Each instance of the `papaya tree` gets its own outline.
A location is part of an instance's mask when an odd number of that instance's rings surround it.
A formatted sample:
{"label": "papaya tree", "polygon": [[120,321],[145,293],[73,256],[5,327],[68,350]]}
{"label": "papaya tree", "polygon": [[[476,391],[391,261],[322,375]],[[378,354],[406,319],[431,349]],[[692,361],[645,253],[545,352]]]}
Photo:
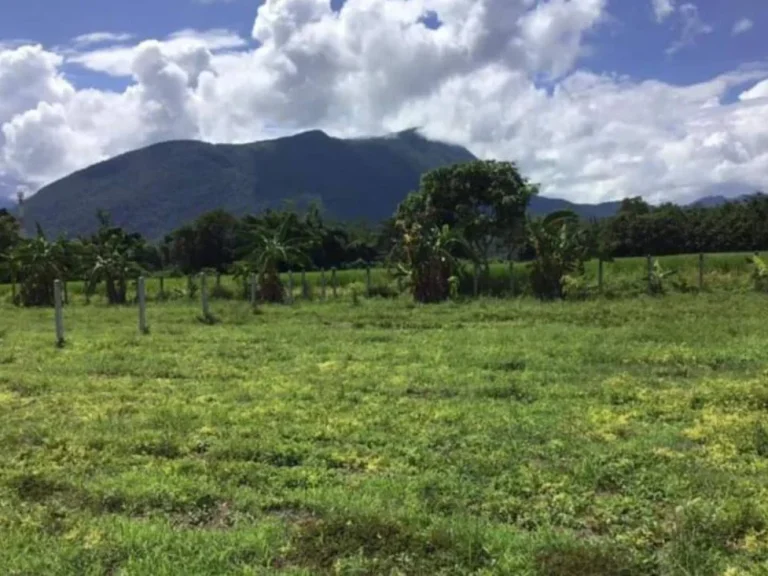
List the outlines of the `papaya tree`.
{"label": "papaya tree", "polygon": [[18,279],[19,287],[18,302],[24,306],[54,306],[54,281],[59,280],[65,280],[67,266],[65,249],[63,239],[52,242],[47,240],[41,228],[38,225],[37,234],[34,238],[21,240],[10,250],[5,259],[15,279]]}

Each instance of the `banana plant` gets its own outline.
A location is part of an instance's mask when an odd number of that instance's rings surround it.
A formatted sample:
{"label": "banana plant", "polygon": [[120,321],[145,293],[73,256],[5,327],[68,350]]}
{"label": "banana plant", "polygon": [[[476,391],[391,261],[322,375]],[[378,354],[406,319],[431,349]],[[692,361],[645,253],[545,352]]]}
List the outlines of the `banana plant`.
{"label": "banana plant", "polygon": [[400,236],[390,254],[388,260],[391,273],[397,278],[401,279],[410,290],[415,300],[423,303],[443,301],[456,294],[459,268],[455,254],[459,251],[472,256],[472,252],[468,244],[461,234],[446,225],[440,228],[435,226],[427,228],[418,223],[407,224],[400,220],[397,224],[400,231]]}
{"label": "banana plant", "polygon": [[760,257],[758,253],[757,253],[747,258],[748,262],[753,265],[752,274],[752,279],[756,290],[760,292],[768,292],[768,264]]}
{"label": "banana plant", "polygon": [[589,257],[589,242],[586,234],[580,225],[578,217],[573,211],[558,211],[539,219],[528,220],[527,227],[529,241],[535,252],[535,259],[531,264],[531,280],[534,293],[543,300],[564,298],[564,289],[570,276],[584,274],[584,263]]}

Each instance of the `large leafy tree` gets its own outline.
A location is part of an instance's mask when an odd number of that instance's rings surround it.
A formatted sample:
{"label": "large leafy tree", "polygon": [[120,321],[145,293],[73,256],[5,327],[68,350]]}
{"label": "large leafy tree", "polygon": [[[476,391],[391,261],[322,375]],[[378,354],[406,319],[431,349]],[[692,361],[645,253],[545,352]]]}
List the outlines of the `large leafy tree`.
{"label": "large leafy tree", "polygon": [[54,282],[58,279],[66,279],[67,267],[66,241],[62,239],[52,242],[47,240],[41,228],[38,225],[37,234],[34,238],[21,240],[12,247],[7,255],[6,260],[10,267],[14,282],[18,277],[20,285],[19,301],[22,306],[52,306],[54,302]]}
{"label": "large leafy tree", "polygon": [[398,219],[407,222],[417,222],[428,229],[434,226],[440,227],[447,225],[459,231],[472,251],[487,268],[491,252],[494,248],[502,250],[506,255],[511,255],[518,244],[523,238],[525,215],[531,196],[537,194],[537,188],[521,175],[514,163],[493,161],[475,161],[436,169],[423,175],[419,192],[409,196],[398,208]]}

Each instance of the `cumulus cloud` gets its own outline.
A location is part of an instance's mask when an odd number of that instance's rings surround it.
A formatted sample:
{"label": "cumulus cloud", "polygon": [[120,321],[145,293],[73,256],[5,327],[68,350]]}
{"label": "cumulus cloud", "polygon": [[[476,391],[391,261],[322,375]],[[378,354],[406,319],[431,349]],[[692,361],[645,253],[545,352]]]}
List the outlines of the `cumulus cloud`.
{"label": "cumulus cloud", "polygon": [[[348,0],[340,11],[332,11],[328,0],[268,0],[259,7],[253,27],[255,45],[227,31],[184,32],[162,40],[59,54],[28,46],[0,52],[0,177],[13,177],[38,186],[97,161],[161,139],[198,138],[216,142],[244,142],[317,127],[339,136],[380,134],[420,125],[425,135],[464,145],[481,157],[515,160],[548,193],[579,201],[599,201],[640,194],[651,200],[688,200],[716,185],[762,187],[768,184],[768,136],[760,128],[768,117],[768,68],[759,65],[736,70],[696,85],[682,86],[586,72],[577,67],[592,34],[606,18],[606,0]],[[66,65],[75,65],[133,79],[130,87],[119,93],[75,87],[61,74]],[[725,102],[725,94],[748,83],[757,83],[735,103]],[[426,13],[434,13],[442,24],[435,30],[423,25]],[[18,85],[30,86],[27,94],[13,92]],[[676,9],[693,19],[691,11],[683,5]],[[548,78],[546,89],[537,81]]]}
{"label": "cumulus cloud", "polygon": [[739,35],[744,33],[752,29],[754,25],[753,21],[748,18],[742,18],[735,23],[732,29],[732,35]]}

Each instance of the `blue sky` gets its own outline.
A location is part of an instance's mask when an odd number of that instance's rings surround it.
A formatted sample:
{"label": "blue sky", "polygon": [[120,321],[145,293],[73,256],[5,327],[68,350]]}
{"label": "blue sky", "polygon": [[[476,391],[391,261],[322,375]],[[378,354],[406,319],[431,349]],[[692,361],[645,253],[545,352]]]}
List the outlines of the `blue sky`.
{"label": "blue sky", "polygon": [[[194,138],[217,142],[245,142],[316,127],[338,136],[367,135],[420,125],[427,136],[465,145],[478,156],[515,160],[547,193],[581,201],[600,201],[638,194],[653,200],[686,200],[721,190],[768,189],[768,136],[754,127],[768,124],[768,52],[763,41],[768,25],[766,0],[408,0],[270,0],[265,4],[254,0],[0,0],[0,197],[20,183],[32,190],[85,165],[162,139]],[[110,33],[99,43],[76,43],[77,36]],[[437,17],[426,18],[428,30],[420,23],[429,9],[437,9]]]}
{"label": "blue sky", "polygon": [[[626,74],[638,79],[654,79],[677,84],[700,82],[750,61],[767,58],[768,54],[763,35],[758,31],[768,29],[768,7],[764,0],[698,0],[697,5],[702,21],[714,26],[712,32],[696,39],[695,49],[683,49],[670,56],[665,50],[680,37],[680,23],[671,18],[660,25],[656,20],[650,2],[642,0],[614,0],[608,4],[609,20],[597,28],[592,37],[593,53],[583,60],[584,67],[599,72]],[[20,39],[43,43],[47,46],[64,45],[77,36],[98,31],[127,32],[140,39],[161,38],[182,29],[198,29],[227,28],[249,39],[259,0],[22,0],[0,0],[0,40]],[[736,36],[732,35],[732,26],[744,17],[753,23],[753,30]],[[105,80],[84,76],[92,82],[100,83]],[[336,7],[343,5],[343,0],[335,0],[331,3]]]}

